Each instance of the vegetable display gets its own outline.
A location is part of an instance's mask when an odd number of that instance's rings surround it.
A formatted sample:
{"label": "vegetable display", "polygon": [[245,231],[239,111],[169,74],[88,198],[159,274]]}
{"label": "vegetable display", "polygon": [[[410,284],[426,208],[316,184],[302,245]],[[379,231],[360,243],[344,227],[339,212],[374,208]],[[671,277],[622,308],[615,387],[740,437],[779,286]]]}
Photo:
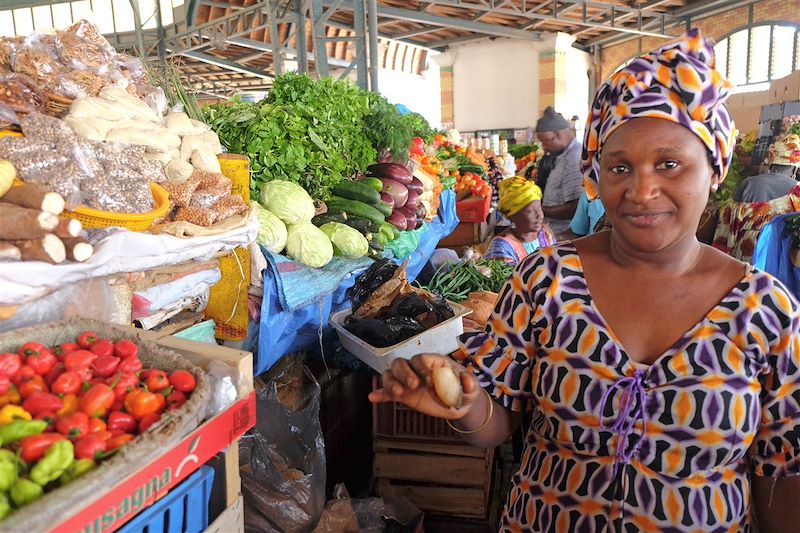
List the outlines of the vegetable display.
{"label": "vegetable display", "polygon": [[36,342],[26,342],[15,352],[0,354],[0,384],[7,383],[0,402],[0,520],[15,510],[42,497],[45,492],[68,483],[90,471],[159,420],[165,412],[181,408],[195,390],[196,382],[193,374],[184,370],[174,370],[169,374],[157,369],[142,369],[136,344],[127,340],[113,342],[88,331],[81,334],[75,342],[48,347]]}
{"label": "vegetable display", "polygon": [[309,222],[301,222],[297,224],[289,226],[286,247],[286,252],[288,257],[308,266],[318,268],[326,265],[332,259],[334,251],[331,241],[325,233]]}
{"label": "vegetable display", "polygon": [[267,99],[257,103],[246,103],[235,99],[228,103],[204,107],[205,120],[219,135],[221,143],[229,152],[249,155],[251,162],[251,196],[258,198],[264,184],[276,179],[298,183],[315,199],[327,199],[336,184],[362,170],[371,162],[376,160],[377,154],[364,130],[363,121],[369,110],[368,94],[351,83],[327,78],[317,81],[303,74],[289,73],[277,77]]}
{"label": "vegetable display", "polygon": [[499,292],[503,285],[511,275],[514,267],[500,260],[481,259],[474,262],[469,260],[461,262],[455,265],[444,265],[439,268],[425,288],[431,292],[439,295],[448,300],[458,303],[466,300],[471,292],[482,291]]}

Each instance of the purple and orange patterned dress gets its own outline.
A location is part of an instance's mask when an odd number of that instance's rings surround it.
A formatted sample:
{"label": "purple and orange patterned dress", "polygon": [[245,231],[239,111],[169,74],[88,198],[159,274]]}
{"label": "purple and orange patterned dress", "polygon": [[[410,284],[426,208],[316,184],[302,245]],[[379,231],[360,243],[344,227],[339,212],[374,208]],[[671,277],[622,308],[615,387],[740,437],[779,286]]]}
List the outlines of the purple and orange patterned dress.
{"label": "purple and orange patterned dress", "polygon": [[750,475],[778,477],[800,473],[800,316],[797,302],[773,276],[752,270],[705,316],[650,366],[633,362],[594,305],[586,283],[580,257],[572,244],[567,243],[537,251],[520,264],[504,289],[485,332],[465,340],[460,355],[469,359],[483,387],[506,408],[532,413],[519,472],[515,475],[500,527],[501,532],[725,532],[751,531]]}

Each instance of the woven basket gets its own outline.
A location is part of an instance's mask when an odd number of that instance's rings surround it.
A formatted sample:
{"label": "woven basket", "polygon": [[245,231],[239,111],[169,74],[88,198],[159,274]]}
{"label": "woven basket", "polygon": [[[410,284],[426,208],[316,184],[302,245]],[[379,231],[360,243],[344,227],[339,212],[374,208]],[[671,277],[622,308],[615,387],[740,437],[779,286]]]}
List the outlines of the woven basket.
{"label": "woven basket", "polygon": [[155,201],[155,208],[151,211],[139,214],[133,214],[117,213],[81,207],[62,213],[61,217],[78,219],[85,229],[95,229],[115,226],[138,232],[147,231],[153,225],[154,221],[166,215],[170,208],[169,197],[167,191],[152,181],[149,185]]}

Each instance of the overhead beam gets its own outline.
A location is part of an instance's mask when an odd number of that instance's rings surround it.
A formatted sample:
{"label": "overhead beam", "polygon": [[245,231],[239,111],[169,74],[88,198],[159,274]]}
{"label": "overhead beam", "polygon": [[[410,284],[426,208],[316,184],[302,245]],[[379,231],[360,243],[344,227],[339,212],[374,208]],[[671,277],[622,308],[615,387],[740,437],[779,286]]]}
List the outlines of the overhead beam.
{"label": "overhead beam", "polygon": [[[247,48],[265,53],[273,53],[274,49],[272,44],[240,37],[234,37],[225,40],[228,43],[245,48]],[[331,65],[345,67],[349,65],[349,62],[328,56],[328,63]],[[295,49],[282,47],[282,52],[288,56],[295,57],[299,57],[299,52]]]}
{"label": "overhead beam", "polygon": [[[543,38],[539,32],[530,32],[508,27],[449,17],[444,17],[411,10],[382,6],[378,6],[378,13],[379,17],[404,20],[417,23],[464,30],[489,35],[535,41],[539,41]],[[331,7],[338,0],[323,0],[323,4],[327,7]],[[352,7],[340,6],[342,10],[352,11]],[[439,2],[430,2],[435,4]]]}
{"label": "overhead beam", "polygon": [[[651,1],[641,5],[640,8],[646,10],[655,8],[670,2],[672,0],[651,0]],[[635,14],[631,13],[624,13],[615,17],[616,22],[627,20]],[[610,17],[595,16],[590,18],[591,21],[598,21],[596,22],[606,23],[610,21]],[[592,28],[587,28],[571,34],[572,36],[577,37],[593,30]]]}
{"label": "overhead beam", "polygon": [[273,79],[274,77],[264,71],[245,66],[228,60],[215,57],[202,52],[192,51],[188,51],[181,54],[192,59],[205,63],[227,69],[232,71],[250,75],[258,78],[269,79]]}

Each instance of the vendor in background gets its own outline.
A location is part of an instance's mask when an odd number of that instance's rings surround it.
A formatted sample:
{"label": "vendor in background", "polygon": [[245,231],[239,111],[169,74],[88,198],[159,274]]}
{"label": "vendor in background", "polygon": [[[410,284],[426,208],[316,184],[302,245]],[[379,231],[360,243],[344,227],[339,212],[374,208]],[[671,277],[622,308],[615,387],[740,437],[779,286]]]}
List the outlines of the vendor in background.
{"label": "vendor in background", "polygon": [[795,134],[781,134],[769,148],[768,162],[770,166],[768,173],[750,177],[743,181],[733,194],[734,201],[725,204],[719,211],[712,246],[742,261],[751,262],[758,237],[763,229],[771,220],[780,215],[800,211],[800,185],[793,177],[800,166],[800,138]]}
{"label": "vendor in background", "polygon": [[605,211],[604,207],[600,199],[590,200],[584,190],[581,195],[574,215],[570,224],[565,232],[558,236],[559,241],[571,240],[589,235],[600,230],[603,226],[603,222]]}
{"label": "vendor in background", "polygon": [[537,122],[536,129],[537,137],[545,152],[555,157],[554,165],[548,176],[542,199],[542,206],[546,222],[557,235],[566,230],[575,212],[582,189],[582,175],[580,170],[581,144],[576,139],[569,122],[551,107],[547,107],[542,118]]}
{"label": "vendor in background", "polygon": [[502,180],[499,185],[499,193],[498,210],[511,221],[512,227],[492,239],[484,256],[488,259],[499,259],[515,266],[531,253],[556,242],[555,235],[544,222],[544,216],[541,203],[542,195],[541,189],[534,183],[518,176]]}

